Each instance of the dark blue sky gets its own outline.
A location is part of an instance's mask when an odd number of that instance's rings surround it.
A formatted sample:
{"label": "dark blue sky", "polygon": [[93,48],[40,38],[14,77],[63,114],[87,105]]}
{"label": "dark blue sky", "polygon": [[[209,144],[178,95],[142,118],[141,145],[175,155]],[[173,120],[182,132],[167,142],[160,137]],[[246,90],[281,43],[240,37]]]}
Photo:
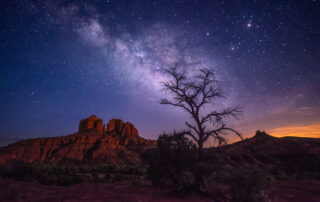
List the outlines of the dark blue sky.
{"label": "dark blue sky", "polygon": [[218,107],[241,104],[244,111],[241,121],[230,121],[231,125],[249,137],[258,128],[279,135],[282,128],[298,127],[298,130],[312,130],[304,136],[320,136],[320,4],[318,0],[281,1],[121,1],[29,1],[17,0],[0,2],[0,133],[1,141],[43,136],[59,136],[76,132],[80,119],[95,114],[106,121],[115,117],[134,123],[143,137],[155,139],[163,131],[183,128],[184,120],[187,116],[181,111],[159,104],[159,100],[166,95],[160,89],[159,82],[167,78],[157,69],[177,64],[183,68],[194,71],[200,66],[216,67],[218,78],[222,81],[227,98],[218,103]]}

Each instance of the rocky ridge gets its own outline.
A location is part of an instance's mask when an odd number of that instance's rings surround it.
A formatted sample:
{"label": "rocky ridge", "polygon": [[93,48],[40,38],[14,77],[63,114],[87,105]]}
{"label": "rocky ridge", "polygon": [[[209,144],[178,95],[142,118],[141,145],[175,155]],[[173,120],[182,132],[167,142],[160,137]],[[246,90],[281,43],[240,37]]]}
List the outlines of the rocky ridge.
{"label": "rocky ridge", "polygon": [[[225,161],[237,165],[247,165],[251,166],[254,165],[265,169],[284,170],[309,172],[313,172],[315,173],[320,171],[320,138],[286,137],[274,137],[264,132],[257,131],[256,135],[250,138],[222,147],[221,150],[224,155]],[[215,149],[209,149],[210,152]]]}
{"label": "rocky ridge", "polygon": [[127,122],[125,123],[119,119],[113,119],[109,121],[106,128],[103,120],[94,115],[80,121],[78,132],[70,135],[59,137],[38,138],[19,141],[19,142],[0,148],[0,163],[11,161],[40,162],[58,163],[69,162],[77,163],[81,162],[86,163],[99,163],[122,164],[139,164],[141,161],[141,154],[147,149],[156,147],[156,141],[145,139],[139,136],[138,131],[132,123]]}

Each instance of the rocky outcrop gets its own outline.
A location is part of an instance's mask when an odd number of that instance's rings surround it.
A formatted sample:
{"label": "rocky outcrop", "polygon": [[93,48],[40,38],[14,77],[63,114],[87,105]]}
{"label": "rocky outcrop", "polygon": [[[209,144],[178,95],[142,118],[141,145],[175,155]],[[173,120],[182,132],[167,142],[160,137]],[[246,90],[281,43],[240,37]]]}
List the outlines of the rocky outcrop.
{"label": "rocky outcrop", "polygon": [[108,122],[107,127],[107,132],[111,133],[112,132],[116,132],[114,133],[120,134],[124,125],[124,122],[122,120],[118,119],[112,119]]}
{"label": "rocky outcrop", "polygon": [[107,128],[107,132],[111,132],[110,133],[114,132],[121,135],[123,137],[138,137],[138,131],[132,123],[128,122],[124,123],[122,120],[118,119],[113,119],[109,121]]}
{"label": "rocky outcrop", "polygon": [[270,140],[268,139],[272,139],[275,137],[273,137],[265,132],[266,131],[262,131],[258,130],[253,138],[256,140],[265,141]]}
{"label": "rocky outcrop", "polygon": [[80,121],[78,133],[82,133],[94,130],[98,132],[103,133],[105,129],[105,126],[103,124],[103,120],[94,115],[91,115],[91,116],[87,118]]}
{"label": "rocky outcrop", "polygon": [[107,130],[102,120],[96,116],[92,115],[86,119],[81,120],[78,133],[66,136],[59,137],[41,138],[32,139],[20,141],[5,147],[0,148],[0,163],[14,160],[30,162],[49,162],[53,163],[68,162],[88,162],[92,163],[99,162],[114,164],[137,164],[141,162],[141,153],[150,148],[154,148],[156,145],[156,141],[152,140],[147,140],[138,136],[138,132],[134,125],[128,122],[126,123],[119,119],[113,119],[108,123]]}
{"label": "rocky outcrop", "polygon": [[125,124],[122,130],[121,134],[123,137],[126,136],[132,137],[136,137],[138,136],[138,132],[134,125],[129,122],[125,123]]}
{"label": "rocky outcrop", "polygon": [[91,116],[87,118],[80,121],[78,133],[84,133],[89,131],[95,131],[101,133],[112,133],[119,134],[123,137],[137,137],[139,136],[138,131],[132,123],[128,122],[124,123],[121,119],[112,119],[108,122],[107,126],[107,130],[104,123],[103,125],[103,120],[94,115],[91,115]]}

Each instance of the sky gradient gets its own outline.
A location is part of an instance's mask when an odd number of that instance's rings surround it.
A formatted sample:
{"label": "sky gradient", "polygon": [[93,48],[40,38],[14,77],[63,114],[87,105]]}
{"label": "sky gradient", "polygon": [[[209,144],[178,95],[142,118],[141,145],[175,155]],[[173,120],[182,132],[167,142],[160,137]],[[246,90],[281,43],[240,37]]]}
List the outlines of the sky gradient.
{"label": "sky gradient", "polygon": [[134,123],[142,137],[156,139],[161,132],[184,128],[184,120],[189,118],[182,110],[160,105],[160,99],[166,96],[161,89],[160,82],[168,78],[158,69],[176,65],[192,71],[202,66],[215,68],[219,79],[225,92],[226,99],[218,101],[217,107],[243,105],[243,113],[240,120],[229,120],[228,123],[247,137],[252,136],[257,129],[266,131],[277,136],[294,135],[320,138],[320,2],[316,0],[286,1],[136,1],[35,1],[12,1],[1,1],[0,14],[0,142],[11,142],[15,140],[36,137],[60,136],[76,132],[80,120],[94,114],[100,117],[106,122],[112,118],[119,118]]}

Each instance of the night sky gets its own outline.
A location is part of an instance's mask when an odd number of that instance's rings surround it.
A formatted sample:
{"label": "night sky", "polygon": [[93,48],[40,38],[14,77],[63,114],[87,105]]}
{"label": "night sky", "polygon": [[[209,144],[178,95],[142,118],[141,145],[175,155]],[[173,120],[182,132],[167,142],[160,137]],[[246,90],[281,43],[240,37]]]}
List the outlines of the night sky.
{"label": "night sky", "polygon": [[320,0],[264,1],[201,1],[182,0],[154,1],[107,1],[33,1],[11,0],[0,1],[0,144],[33,137],[60,136],[76,132],[80,120],[94,114],[100,117],[106,122],[112,118],[119,118],[134,123],[142,137],[156,139],[161,132],[184,128],[184,120],[189,118],[183,111],[167,106],[160,105],[160,99],[166,96],[159,82],[168,79],[159,69],[177,65],[188,70],[195,70],[201,66],[214,67],[227,98],[217,102],[217,109],[226,106],[243,105],[243,113],[240,120],[229,120],[228,123],[247,137],[252,136],[257,129],[264,130],[275,136],[292,135],[314,137],[320,137]]}

